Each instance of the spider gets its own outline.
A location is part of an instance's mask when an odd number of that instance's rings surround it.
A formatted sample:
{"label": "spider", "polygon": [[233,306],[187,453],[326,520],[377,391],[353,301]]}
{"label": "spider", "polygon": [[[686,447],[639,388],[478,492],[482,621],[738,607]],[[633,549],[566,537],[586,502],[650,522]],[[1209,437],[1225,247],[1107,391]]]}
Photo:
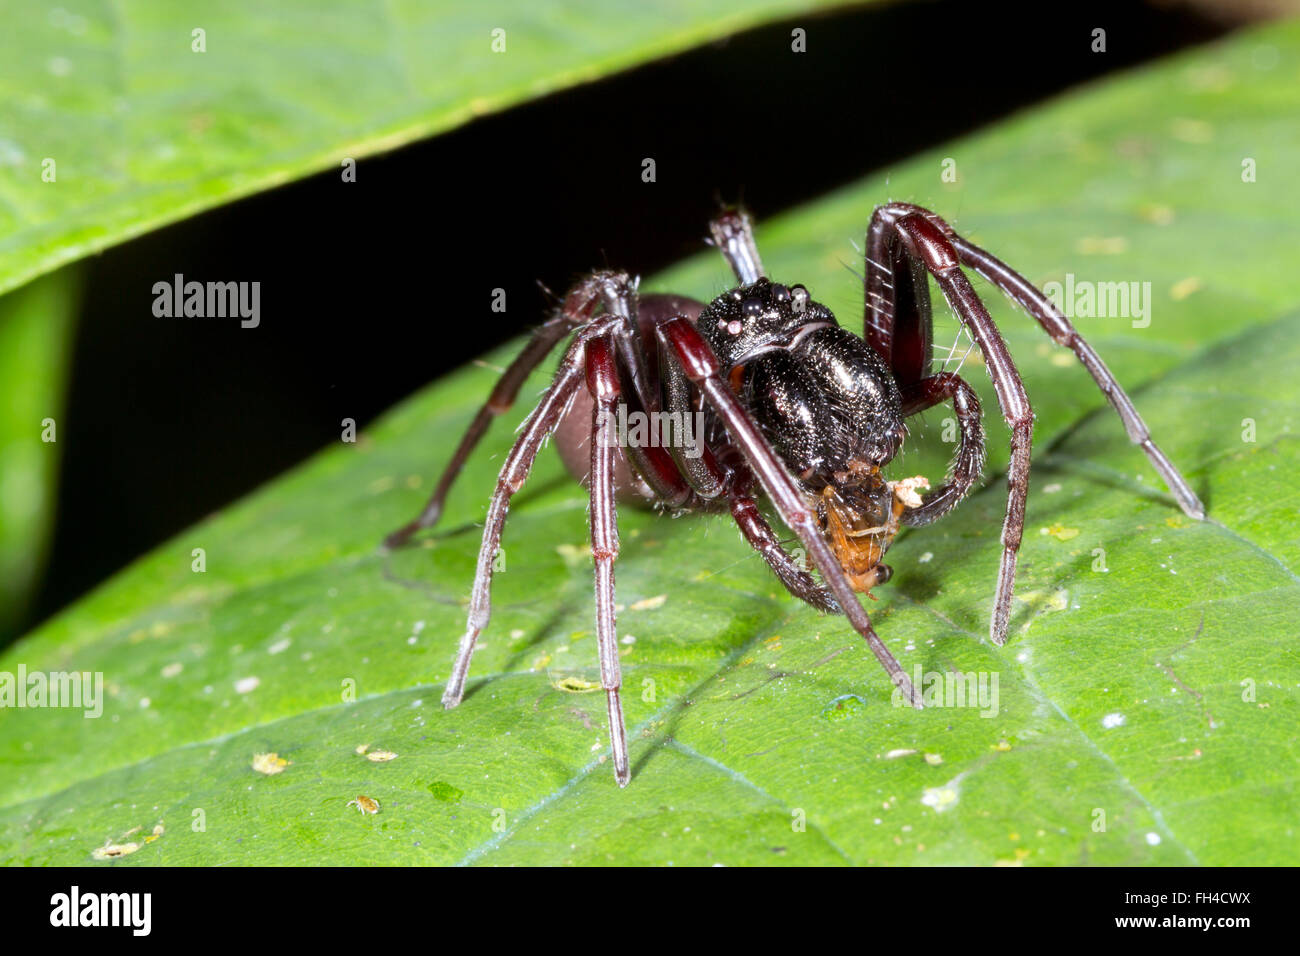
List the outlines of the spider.
{"label": "spider", "polygon": [[[1102,361],[1045,295],[998,259],[962,238],[939,216],[914,204],[891,202],[874,210],[865,242],[865,318],[862,338],[842,326],[803,286],[773,283],[763,269],[747,212],[725,208],[710,223],[711,237],[739,283],[707,305],[675,294],[637,295],[637,281],[620,271],[596,271],[577,283],[500,378],[463,437],[421,514],[384,541],[391,549],[438,520],[451,485],[492,420],[510,408],[527,376],[565,337],[572,336],[551,384],[524,423],[503,466],[487,512],[464,635],[441,701],[448,710],[461,703],[475,643],[489,621],[492,573],[510,500],[523,484],[544,441],[552,432],[569,471],[588,487],[600,677],[606,695],[615,777],[621,787],[630,780],[615,624],[614,564],[619,551],[615,501],[651,503],[671,513],[728,509],[745,538],[794,596],[820,610],[845,615],[909,703],[920,709],[921,697],[875,632],[857,596],[889,580],[892,570],[880,561],[901,525],[924,526],[947,514],[971,491],[983,472],[985,443],[980,404],[975,391],[955,373],[933,371],[930,276],[980,349],[1010,433],[1009,493],[989,636],[997,646],[1005,642],[1024,520],[1034,414],[1003,338],[961,268],[972,268],[1029,313],[1058,344],[1072,348],[1188,516],[1204,518],[1204,507],[1182,476],[1155,444],[1135,407]],[[946,401],[953,406],[961,434],[944,483],[920,497],[923,479],[889,483],[881,472],[901,449],[907,418]],[[617,415],[676,413],[704,424],[694,443],[630,441],[616,434]],[[822,578],[819,583],[783,545],[757,505],[761,492],[798,539]]]}

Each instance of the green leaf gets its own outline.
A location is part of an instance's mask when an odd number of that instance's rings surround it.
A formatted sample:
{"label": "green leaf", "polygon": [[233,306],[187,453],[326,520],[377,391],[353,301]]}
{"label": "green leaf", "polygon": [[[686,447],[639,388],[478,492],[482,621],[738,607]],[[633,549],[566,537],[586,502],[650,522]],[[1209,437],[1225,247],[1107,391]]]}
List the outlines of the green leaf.
{"label": "green leaf", "polygon": [[0,300],[0,382],[4,382],[8,399],[0,409],[0,460],[5,464],[0,474],[0,645],[15,634],[24,609],[43,567],[55,500],[59,456],[58,433],[79,282],[74,270],[63,270]]}
{"label": "green leaf", "polygon": [[[271,4],[201,0],[179,4],[147,0],[63,0],[53,9],[5,11],[0,56],[0,289],[1,293],[55,267],[202,210],[453,128],[482,115],[672,53],[784,15],[828,5],[824,0],[741,0],[612,5],[606,0],[454,3],[447,0],[355,0],[323,10],[321,3],[287,0]],[[505,30],[505,52],[492,52],[495,29]]]}
{"label": "green leaf", "polygon": [[[806,283],[850,325],[861,308],[854,250],[874,204],[892,196],[928,204],[1034,279],[1151,282],[1150,325],[1081,316],[1076,322],[1128,387],[1162,445],[1206,500],[1211,520],[1193,523],[1178,511],[1082,370],[986,288],[1040,416],[1012,639],[998,649],[985,636],[999,553],[1005,437],[987,381],[972,356],[964,367],[986,401],[995,477],[945,521],[902,536],[890,553],[896,576],[869,607],[881,635],[908,670],[997,674],[997,708],[896,709],[877,663],[839,618],[820,616],[789,598],[723,518],[622,512],[621,645],[635,776],[625,791],[612,780],[601,696],[574,691],[596,674],[584,495],[548,451],[512,507],[492,619],[462,707],[445,713],[437,702],[461,629],[486,499],[523,407],[498,424],[464,472],[436,534],[385,558],[374,545],[415,510],[510,349],[449,378],[397,409],[358,443],[329,450],[256,495],[184,533],[1,656],[0,669],[103,671],[107,687],[102,718],[67,709],[12,711],[0,718],[0,862],[80,864],[107,840],[140,844],[125,863],[896,863],[1295,864],[1298,657],[1295,648],[1297,434],[1300,430],[1300,278],[1291,261],[1300,238],[1300,199],[1289,160],[1300,148],[1300,24],[1263,29],[1082,91],[759,227],[759,242],[772,275]],[[705,298],[728,285],[721,261],[703,256],[651,284]],[[941,473],[940,410],[916,428],[896,474]],[[273,776],[252,770],[253,755],[272,752],[290,762]],[[347,805],[361,794],[381,803],[373,817]],[[398,754],[382,763],[355,752],[362,745]],[[955,159],[958,182],[941,182],[942,159]],[[1255,159],[1257,182],[1243,182],[1242,159]],[[206,572],[191,571],[194,548],[205,548]]]}

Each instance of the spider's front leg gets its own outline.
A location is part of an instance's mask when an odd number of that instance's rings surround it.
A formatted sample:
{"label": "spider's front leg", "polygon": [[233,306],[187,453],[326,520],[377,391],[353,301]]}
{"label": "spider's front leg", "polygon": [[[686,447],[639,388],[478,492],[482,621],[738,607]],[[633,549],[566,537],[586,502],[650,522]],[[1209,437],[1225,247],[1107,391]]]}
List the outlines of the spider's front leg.
{"label": "spider's front leg", "polygon": [[941,217],[921,207],[906,203],[892,203],[876,209],[868,233],[865,337],[891,362],[902,383],[917,382],[928,372],[930,341],[929,299],[924,273],[932,274],[946,299],[981,349],[1004,415],[1012,430],[1008,506],[1003,535],[1004,550],[990,630],[991,637],[997,645],[1005,642],[1019,545],[1023,531],[1033,416],[1019,376],[1000,333],[960,268],[964,265],[976,270],[1035,318],[1053,340],[1072,349],[1120,417],[1132,442],[1140,446],[1188,516],[1203,519],[1205,508],[1182,476],[1156,444],[1134,405],[1104,363],[1047,296],[1000,260],[959,236]]}
{"label": "spider's front leg", "polygon": [[[981,350],[1004,417],[1011,431],[1007,506],[1002,535],[1003,550],[990,625],[990,637],[996,645],[1005,644],[1027,498],[1034,417],[1024,386],[1001,334],[960,267],[958,255],[934,216],[916,207],[898,204],[877,208],[868,233],[867,266],[866,338],[887,358],[904,388],[925,379],[930,362],[930,313],[925,271],[932,275],[952,309]],[[949,494],[948,508],[960,498]]]}
{"label": "spider's front leg", "polygon": [[922,705],[921,698],[896,660],[875,633],[844,572],[822,535],[815,515],[765,436],[730,388],[718,375],[719,363],[711,349],[686,317],[677,317],[657,327],[656,331],[661,343],[717,413],[784,521],[796,534],[820,571],[836,601],[910,704],[919,709]]}
{"label": "spider's front leg", "polygon": [[1070,348],[1088,371],[1121,420],[1131,441],[1141,448],[1187,515],[1198,520],[1205,519],[1205,507],[1184,477],[1153,440],[1148,428],[1125,391],[1099,356],[1047,296],[1000,260],[954,233],[950,237],[962,261],[1009,296],[1036,320],[1056,343]]}

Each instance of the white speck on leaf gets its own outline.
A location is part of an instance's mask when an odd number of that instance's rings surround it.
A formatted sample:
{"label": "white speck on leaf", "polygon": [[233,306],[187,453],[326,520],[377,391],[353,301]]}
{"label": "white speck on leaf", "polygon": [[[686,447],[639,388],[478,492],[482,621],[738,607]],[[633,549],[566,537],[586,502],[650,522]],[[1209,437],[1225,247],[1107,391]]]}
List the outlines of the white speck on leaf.
{"label": "white speck on leaf", "polygon": [[922,794],[921,801],[924,805],[932,807],[938,813],[944,812],[957,804],[959,797],[958,783],[961,777],[957,777],[948,783],[938,787],[928,788]]}

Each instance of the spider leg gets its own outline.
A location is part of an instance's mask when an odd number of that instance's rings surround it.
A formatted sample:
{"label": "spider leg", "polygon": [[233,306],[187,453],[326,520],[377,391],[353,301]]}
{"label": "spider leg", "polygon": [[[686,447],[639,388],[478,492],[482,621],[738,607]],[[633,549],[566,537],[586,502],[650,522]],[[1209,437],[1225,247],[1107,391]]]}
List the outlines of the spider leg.
{"label": "spider leg", "polygon": [[716,411],[784,521],[798,536],[822,574],[836,600],[909,703],[919,709],[922,705],[921,698],[896,660],[876,634],[843,571],[820,532],[816,516],[757,425],[728,386],[718,375],[719,363],[709,346],[686,317],[677,317],[657,327],[656,331],[662,343],[670,347],[670,353]]}
{"label": "spider leg", "polygon": [[385,538],[384,546],[390,549],[400,547],[414,534],[435,524],[439,520],[447,495],[471,453],[488,429],[493,419],[507,411],[513,404],[525,380],[565,336],[577,326],[589,320],[604,289],[604,278],[597,273],[577,284],[566,296],[559,313],[537,329],[526,346],[501,375],[487,401],[479,410],[467,429],[426,504],[418,516]]}
{"label": "spider leg", "polygon": [[840,606],[828,589],[819,585],[782,545],[770,525],[759,510],[751,489],[754,483],[752,475],[746,469],[733,485],[730,491],[731,512],[745,539],[763,558],[785,587],[793,596],[820,610],[831,613],[841,613]]}
{"label": "spider leg", "polygon": [[[654,343],[645,342],[639,318],[640,304],[635,282],[624,272],[597,273],[604,280],[601,295],[606,313],[619,318],[619,326],[613,333],[613,340],[620,362],[617,370],[626,374],[632,393],[625,398],[620,393],[620,401],[625,401],[631,411],[653,416],[660,411],[661,397],[653,384],[644,356]],[[692,486],[683,476],[675,460],[675,453],[657,444],[645,446],[629,443],[624,448],[634,475],[646,485],[656,499],[668,508],[688,507],[694,499]]]}
{"label": "spider leg", "polygon": [[[681,441],[673,442],[670,452],[677,469],[700,499],[711,500],[722,495],[727,485],[727,478],[701,433],[694,436],[696,444],[693,456]],[[658,347],[660,355],[659,367],[665,406],[669,413],[679,415],[685,433],[696,405],[691,385],[680,365],[668,356],[666,347],[660,343]]]}
{"label": "spider leg", "polygon": [[621,391],[612,335],[605,334],[589,341],[586,352],[586,382],[593,400],[589,474],[591,547],[594,564],[597,642],[602,686],[605,690],[615,775],[620,788],[629,784],[630,774],[624,717],[620,698],[621,674],[616,628],[614,564],[619,552],[614,470],[614,445],[613,422]]}
{"label": "spider leg", "polygon": [[947,479],[943,485],[925,495],[921,506],[904,512],[901,518],[903,524],[913,526],[926,525],[946,514],[967,495],[982,474],[985,456],[984,433],[981,420],[981,406],[977,395],[967,383],[954,373],[942,373],[902,387],[902,413],[906,418],[946,401],[952,401],[961,433]]}
{"label": "spider leg", "polygon": [[877,210],[868,229],[864,254],[864,339],[876,349],[889,365],[900,388],[916,383],[931,373],[933,347],[933,321],[927,273],[924,265],[906,249],[892,223]]}
{"label": "spider leg", "polygon": [[727,261],[740,284],[744,286],[751,285],[763,277],[765,273],[753,234],[752,223],[748,213],[742,209],[736,208],[726,210],[710,221],[711,244],[717,247]]}
{"label": "spider leg", "polygon": [[552,382],[539,403],[526,419],[516,440],[502,467],[486,517],[465,632],[442,698],[443,707],[450,709],[458,705],[463,697],[466,679],[477,640],[490,619],[490,595],[494,561],[499,547],[510,499],[521,488],[544,441],[562,417],[582,380],[586,342],[591,336],[605,332],[618,318],[597,319],[577,335],[564,356]]}
{"label": "spider leg", "polygon": [[979,346],[998,397],[1000,409],[1011,430],[1007,509],[1002,532],[1003,550],[990,625],[990,637],[997,646],[1005,643],[1019,549],[1023,535],[1034,416],[1019,374],[998,329],[960,267],[959,257],[937,216],[905,203],[879,207],[873,217],[873,230],[878,218],[895,229],[907,254],[920,262],[935,280],[948,303]]}
{"label": "spider leg", "polygon": [[1131,441],[1141,448],[1187,515],[1196,519],[1205,518],[1205,508],[1186,480],[1153,440],[1146,425],[1130,399],[1103,361],[1048,297],[1003,262],[949,230],[949,239],[963,263],[999,288],[1037,321],[1056,343],[1070,348],[1088,371],[1121,420]]}
{"label": "spider leg", "polygon": [[927,494],[921,507],[903,512],[901,523],[914,526],[929,524],[955,507],[969,492],[982,473],[984,461],[984,437],[979,399],[965,382],[952,373],[930,374],[933,366],[933,321],[926,265],[910,253],[890,218],[878,212],[873,218],[866,239],[865,257],[864,337],[888,363],[901,392],[903,417],[909,417],[942,402],[951,400],[962,432],[945,484]]}

